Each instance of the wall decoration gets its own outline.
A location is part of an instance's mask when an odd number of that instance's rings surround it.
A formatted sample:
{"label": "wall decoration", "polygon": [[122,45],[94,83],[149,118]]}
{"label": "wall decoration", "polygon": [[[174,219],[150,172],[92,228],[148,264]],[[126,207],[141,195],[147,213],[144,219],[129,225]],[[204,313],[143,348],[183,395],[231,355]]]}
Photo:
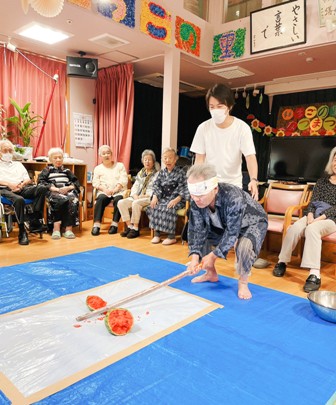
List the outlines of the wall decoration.
{"label": "wall decoration", "polygon": [[314,105],[285,106],[280,108],[278,113],[277,126],[278,130],[276,136],[332,136],[336,134],[336,102],[326,102],[324,103],[318,103]]}
{"label": "wall decoration", "polygon": [[265,8],[250,13],[250,50],[251,54],[262,52],[275,49],[298,45],[306,42],[306,9],[305,0],[296,0]]}
{"label": "wall decoration", "polygon": [[228,59],[232,59],[241,57],[245,52],[245,44],[246,28],[242,29],[240,28],[235,31],[233,30],[214,36],[212,60],[213,63],[222,61]]}
{"label": "wall decoration", "polygon": [[135,0],[92,0],[93,8],[94,10],[105,17],[109,18],[116,22],[121,23],[131,28],[135,28]]}
{"label": "wall decoration", "polygon": [[180,49],[181,49],[196,56],[200,56],[200,45],[201,29],[192,23],[185,20],[178,16],[176,16],[175,27],[175,46]]}
{"label": "wall decoration", "polygon": [[83,8],[91,10],[91,0],[67,0],[68,3],[74,4]]}
{"label": "wall decoration", "polygon": [[319,0],[319,9],[320,25],[321,27],[326,26],[326,19],[328,19],[335,20],[336,16],[336,0]]}
{"label": "wall decoration", "polygon": [[171,43],[171,13],[166,10],[160,5],[148,0],[142,0],[141,6],[140,23],[140,30],[144,33],[152,37],[152,38],[160,40],[167,43]]}
{"label": "wall decoration", "polygon": [[247,116],[247,120],[251,121],[251,124],[250,124],[252,131],[255,131],[263,134],[261,135],[271,137],[277,134],[277,129],[269,125],[262,122],[256,118],[252,113]]}

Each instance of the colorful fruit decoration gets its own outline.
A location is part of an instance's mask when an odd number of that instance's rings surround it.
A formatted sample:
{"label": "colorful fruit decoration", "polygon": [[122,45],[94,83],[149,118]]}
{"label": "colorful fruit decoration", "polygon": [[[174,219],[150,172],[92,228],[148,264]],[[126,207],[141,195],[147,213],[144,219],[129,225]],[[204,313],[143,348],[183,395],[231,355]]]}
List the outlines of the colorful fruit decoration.
{"label": "colorful fruit decoration", "polygon": [[93,295],[89,295],[86,299],[86,304],[88,307],[90,311],[96,310],[105,307],[107,304],[108,303],[101,298],[101,297]]}
{"label": "colorful fruit decoration", "polygon": [[132,316],[131,312],[126,309],[122,308],[114,308],[107,313],[105,317],[105,323],[106,327],[111,334],[118,336],[122,336],[128,334],[133,326],[134,322],[133,316]]}

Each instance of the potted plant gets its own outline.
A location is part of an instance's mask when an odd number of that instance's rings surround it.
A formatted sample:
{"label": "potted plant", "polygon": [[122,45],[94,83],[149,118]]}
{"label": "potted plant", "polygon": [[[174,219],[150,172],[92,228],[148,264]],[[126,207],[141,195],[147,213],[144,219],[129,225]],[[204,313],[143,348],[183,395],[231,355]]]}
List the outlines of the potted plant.
{"label": "potted plant", "polygon": [[11,129],[7,134],[8,138],[9,137],[17,135],[21,140],[20,145],[17,145],[15,150],[22,155],[26,159],[32,159],[32,154],[31,139],[36,135],[36,131],[39,126],[38,123],[43,118],[39,115],[33,115],[34,113],[30,111],[31,102],[26,103],[22,108],[12,99],[10,99],[10,102],[14,107],[18,114],[11,117],[7,117],[6,119],[9,123],[7,128]]}

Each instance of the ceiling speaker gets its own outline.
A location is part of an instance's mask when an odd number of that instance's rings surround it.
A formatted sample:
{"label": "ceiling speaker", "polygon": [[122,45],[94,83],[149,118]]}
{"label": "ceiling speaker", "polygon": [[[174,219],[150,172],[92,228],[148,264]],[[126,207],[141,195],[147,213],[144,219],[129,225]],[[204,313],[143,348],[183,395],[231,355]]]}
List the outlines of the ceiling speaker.
{"label": "ceiling speaker", "polygon": [[98,60],[96,59],[80,57],[74,57],[66,56],[67,68],[67,75],[73,77],[93,78],[93,79],[97,78],[98,72]]}

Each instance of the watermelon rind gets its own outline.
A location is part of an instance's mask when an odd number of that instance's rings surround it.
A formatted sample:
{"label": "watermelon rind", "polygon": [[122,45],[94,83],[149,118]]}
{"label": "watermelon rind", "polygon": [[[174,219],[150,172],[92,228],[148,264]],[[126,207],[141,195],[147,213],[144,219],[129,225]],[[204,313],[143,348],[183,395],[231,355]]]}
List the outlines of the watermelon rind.
{"label": "watermelon rind", "polygon": [[107,330],[113,335],[118,336],[122,336],[128,334],[132,328],[134,323],[134,319],[130,311],[124,308],[112,308],[106,315],[104,320]]}

